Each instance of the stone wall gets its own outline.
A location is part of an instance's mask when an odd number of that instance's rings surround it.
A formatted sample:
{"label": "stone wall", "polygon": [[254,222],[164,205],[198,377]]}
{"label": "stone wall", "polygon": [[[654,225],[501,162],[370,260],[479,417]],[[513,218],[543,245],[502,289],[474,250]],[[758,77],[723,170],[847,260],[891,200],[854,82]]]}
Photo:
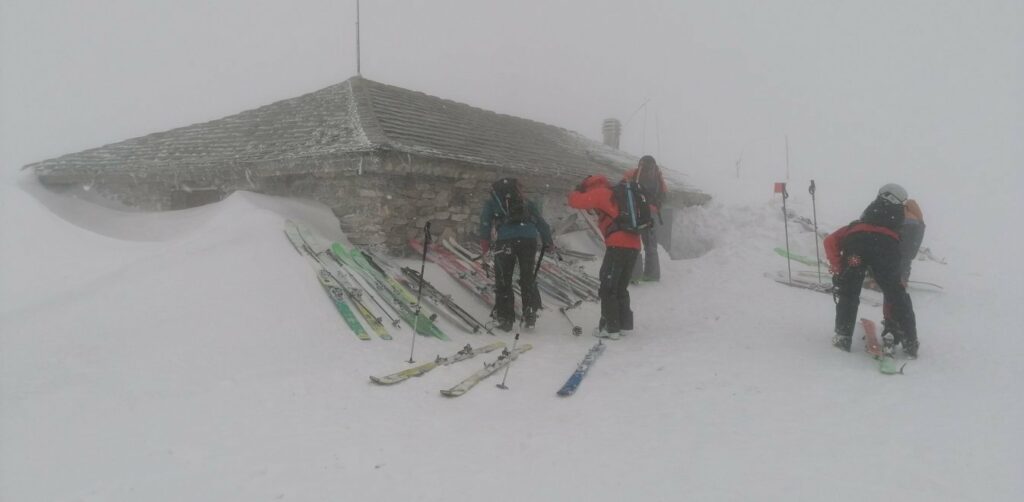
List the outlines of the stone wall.
{"label": "stone wall", "polygon": [[[354,245],[381,247],[393,254],[409,254],[408,239],[422,237],[424,224],[430,220],[433,235],[437,238],[452,236],[459,240],[476,239],[479,222],[479,215],[492,183],[504,175],[495,169],[454,161],[427,160],[404,157],[400,159],[383,156],[380,161],[358,173],[332,171],[282,177],[272,182],[263,179],[261,191],[268,194],[307,198],[319,201],[330,207],[337,217],[343,230]],[[545,217],[549,219],[568,213],[563,202],[570,185],[568,182],[540,185],[524,179],[528,197],[545,207]]]}

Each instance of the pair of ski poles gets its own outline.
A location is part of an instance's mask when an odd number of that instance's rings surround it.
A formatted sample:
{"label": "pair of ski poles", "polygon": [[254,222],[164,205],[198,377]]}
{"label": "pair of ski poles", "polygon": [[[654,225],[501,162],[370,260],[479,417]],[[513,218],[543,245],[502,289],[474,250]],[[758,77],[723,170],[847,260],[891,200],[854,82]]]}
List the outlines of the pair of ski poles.
{"label": "pair of ski poles", "polygon": [[[816,184],[812,178],[808,190],[812,198],[813,226],[816,251],[816,260],[818,276],[818,282],[821,283],[821,267],[820,254],[818,242],[818,231],[816,215]],[[789,217],[786,205],[786,200],[790,197],[786,188],[786,183],[782,183],[783,209],[785,233],[788,275],[789,283],[792,284],[791,259],[788,232],[788,221]]]}

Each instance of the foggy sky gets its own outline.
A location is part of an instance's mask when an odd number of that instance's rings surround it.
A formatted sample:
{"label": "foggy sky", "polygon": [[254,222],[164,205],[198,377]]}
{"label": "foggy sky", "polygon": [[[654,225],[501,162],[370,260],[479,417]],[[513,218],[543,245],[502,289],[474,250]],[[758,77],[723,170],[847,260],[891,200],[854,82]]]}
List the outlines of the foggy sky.
{"label": "foggy sky", "polygon": [[[599,140],[601,120],[614,116],[625,122],[623,148],[635,154],[650,153],[677,170],[692,173],[732,173],[739,158],[743,175],[773,180],[785,175],[784,137],[789,137],[793,178],[828,175],[838,182],[867,178],[943,188],[982,181],[1020,186],[1024,130],[1024,1],[705,1],[595,1],[366,0],[362,2],[362,73],[366,78],[572,129]],[[0,0],[0,167],[7,173],[28,163],[166,129],[214,119],[323,88],[355,75],[355,1],[321,0],[132,1]]]}

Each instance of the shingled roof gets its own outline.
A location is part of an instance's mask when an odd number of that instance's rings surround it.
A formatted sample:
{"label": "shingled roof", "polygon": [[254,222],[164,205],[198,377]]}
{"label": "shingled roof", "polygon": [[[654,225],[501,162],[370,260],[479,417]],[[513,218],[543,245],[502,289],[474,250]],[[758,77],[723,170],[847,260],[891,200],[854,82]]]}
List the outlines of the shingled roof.
{"label": "shingled roof", "polygon": [[93,176],[107,172],[162,173],[243,165],[255,174],[280,162],[338,154],[391,150],[426,157],[456,160],[522,172],[538,172],[575,177],[596,172],[615,173],[634,165],[637,159],[563,128],[494,112],[354,76],[344,82],[308,94],[216,120],[144,136],[28,165],[44,179],[49,175],[70,176],[76,171]]}

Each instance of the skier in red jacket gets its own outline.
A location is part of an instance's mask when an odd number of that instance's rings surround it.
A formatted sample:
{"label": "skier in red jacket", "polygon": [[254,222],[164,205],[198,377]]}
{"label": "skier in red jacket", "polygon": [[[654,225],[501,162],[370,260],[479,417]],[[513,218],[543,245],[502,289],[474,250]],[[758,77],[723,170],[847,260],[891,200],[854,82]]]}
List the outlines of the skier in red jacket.
{"label": "skier in red jacket", "polygon": [[902,344],[903,351],[908,357],[916,358],[919,346],[916,327],[916,320],[911,299],[901,279],[900,229],[904,221],[904,204],[907,199],[907,191],[897,184],[887,184],[880,189],[877,197],[865,210],[859,219],[829,235],[824,242],[826,256],[830,264],[837,301],[833,345],[845,351],[850,350],[861,290],[865,276],[869,269],[884,294],[884,300],[892,315],[886,319],[886,330],[894,334],[894,344]]}
{"label": "skier in red jacket", "polygon": [[604,236],[607,249],[601,266],[599,294],[601,301],[601,318],[596,336],[604,338],[617,339],[622,335],[633,330],[633,313],[631,309],[628,288],[633,268],[641,248],[641,238],[638,234],[623,230],[615,230],[613,224],[619,215],[619,210],[614,201],[612,188],[607,178],[601,175],[594,175],[586,178],[568,197],[569,206],[578,209],[593,210],[599,215],[598,225]]}

